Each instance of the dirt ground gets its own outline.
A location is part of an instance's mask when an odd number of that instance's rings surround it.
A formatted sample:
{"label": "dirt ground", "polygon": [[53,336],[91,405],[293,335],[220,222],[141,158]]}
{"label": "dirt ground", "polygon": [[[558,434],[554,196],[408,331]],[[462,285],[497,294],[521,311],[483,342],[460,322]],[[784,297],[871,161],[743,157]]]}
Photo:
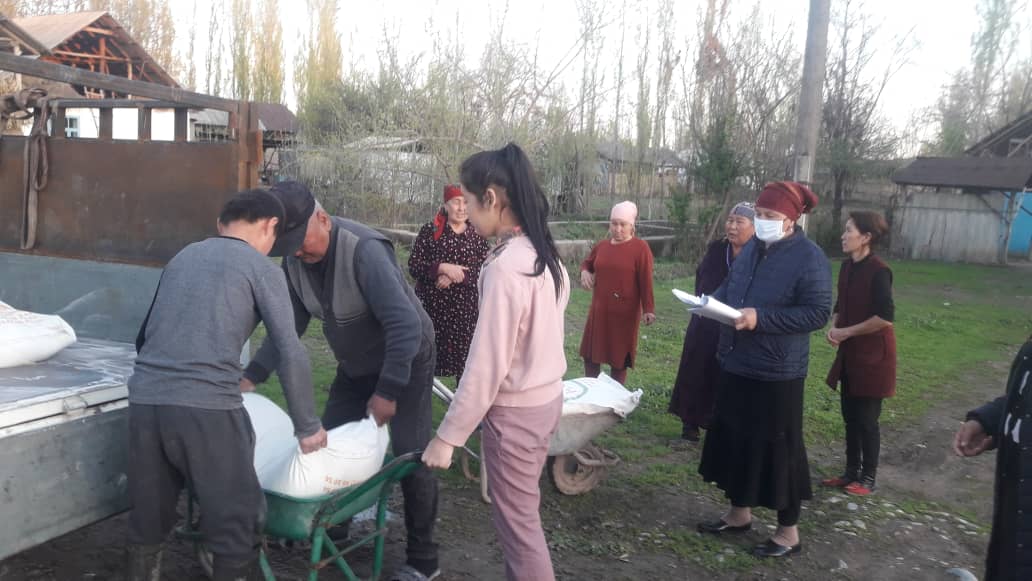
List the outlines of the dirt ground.
{"label": "dirt ground", "polygon": [[[721,507],[719,491],[631,490],[607,482],[583,497],[563,497],[545,481],[542,512],[560,579],[636,580],[641,579],[832,579],[917,580],[954,579],[946,571],[957,566],[981,575],[990,517],[994,454],[962,461],[947,449],[961,416],[967,410],[999,394],[1007,372],[1004,363],[977,370],[944,390],[923,421],[883,431],[883,455],[878,494],[862,500],[815,488],[815,498],[805,506],[802,527],[804,553],[785,562],[758,562],[747,555],[748,547],[763,540],[774,523],[772,512],[757,512],[758,528],[740,537],[704,539],[694,532],[695,522],[718,515]],[[0,580],[121,580],[125,514],[74,532],[0,563]],[[504,579],[500,555],[477,485],[454,478],[443,479],[439,529],[443,581]],[[171,580],[205,579],[190,546],[186,542],[170,541],[163,578]],[[301,579],[304,572],[301,552],[273,548],[270,556],[281,579]],[[403,562],[403,527],[399,518],[394,518],[386,560],[386,571]],[[837,442],[810,448],[812,464],[835,465],[841,444]],[[697,464],[699,449],[672,449],[663,462]],[[359,552],[352,561],[360,573],[367,569],[370,553]],[[329,570],[320,579],[343,579],[338,571]],[[614,471],[641,469],[627,462]]]}

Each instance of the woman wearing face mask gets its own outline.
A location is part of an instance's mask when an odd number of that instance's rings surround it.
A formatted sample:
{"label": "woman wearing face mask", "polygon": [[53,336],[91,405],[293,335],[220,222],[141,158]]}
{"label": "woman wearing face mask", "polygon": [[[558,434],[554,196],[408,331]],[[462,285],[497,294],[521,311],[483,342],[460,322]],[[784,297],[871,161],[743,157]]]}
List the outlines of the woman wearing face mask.
{"label": "woman wearing face mask", "polygon": [[591,304],[581,343],[580,354],[584,360],[585,374],[590,377],[598,377],[603,363],[610,365],[611,377],[622,384],[626,382],[627,369],[634,366],[640,321],[650,326],[656,319],[652,284],[653,272],[653,256],[647,242],[634,236],[634,226],[637,216],[637,207],[633,202],[623,201],[612,207],[609,232],[611,237],[596,244],[581,265],[581,283],[584,288],[593,291]]}
{"label": "woman wearing face mask", "polygon": [[461,377],[477,320],[479,299],[477,283],[481,266],[488,253],[488,242],[470,226],[465,202],[459,185],[447,185],[444,190],[444,204],[432,222],[425,224],[415,240],[407,267],[415,282],[415,292],[433,322],[437,350],[436,375]]}
{"label": "woman wearing face mask", "polygon": [[871,252],[873,247],[888,231],[887,223],[881,215],[873,212],[852,212],[841,238],[843,251],[849,256],[842,264],[838,280],[838,294],[827,339],[830,344],[838,349],[835,361],[827,378],[827,384],[834,389],[841,383],[841,410],[846,430],[846,467],[843,475],[821,481],[823,486],[843,488],[847,493],[863,496],[873,493],[880,448],[880,432],[878,423],[883,399],[895,395],[896,371],[896,342],[893,328],[894,308],[892,293],[892,273],[887,264]]}
{"label": "woman wearing face mask", "polygon": [[[716,357],[716,347],[721,327],[717,321],[693,315],[686,331],[680,363],[668,411],[680,417],[682,422],[682,439],[696,443],[699,439],[699,428],[708,429],[712,415],[719,367]],[[694,295],[712,294],[725,279],[732,264],[748,241],[752,240],[755,230],[753,224],[755,212],[753,203],[741,202],[732,208],[725,222],[725,237],[710,244],[696,271]]]}
{"label": "woman wearing face mask", "polygon": [[803,500],[811,498],[809,471],[802,430],[803,390],[808,366],[809,334],[823,327],[828,320],[832,298],[830,265],[822,250],[808,239],[796,221],[815,207],[818,199],[807,186],[792,181],[767,184],[756,201],[756,239],[746,245],[732,266],[727,279],[713,295],[741,312],[733,327],[722,325],[718,351],[721,368],[714,420],[707,434],[699,470],[707,482],[716,482],[731,502],[726,514],[711,522],[698,523],[698,531],[711,534],[745,532],[752,527],[752,506],[763,506],[777,511],[778,525],[770,539],[752,549],[756,557],[783,557],[799,553],[802,548],[797,525]]}

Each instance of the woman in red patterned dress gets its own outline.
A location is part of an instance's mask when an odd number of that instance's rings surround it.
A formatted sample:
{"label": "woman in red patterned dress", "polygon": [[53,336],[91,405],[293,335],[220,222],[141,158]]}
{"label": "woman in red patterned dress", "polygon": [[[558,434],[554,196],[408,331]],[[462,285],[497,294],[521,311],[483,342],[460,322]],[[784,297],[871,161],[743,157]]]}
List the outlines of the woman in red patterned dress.
{"label": "woman in red patterned dress", "polygon": [[465,203],[459,185],[449,185],[444,188],[444,205],[432,221],[422,227],[413,245],[408,264],[409,272],[416,282],[415,291],[434,324],[437,352],[436,375],[461,377],[478,315],[478,294],[477,283],[481,266],[488,252],[488,242],[469,225]]}

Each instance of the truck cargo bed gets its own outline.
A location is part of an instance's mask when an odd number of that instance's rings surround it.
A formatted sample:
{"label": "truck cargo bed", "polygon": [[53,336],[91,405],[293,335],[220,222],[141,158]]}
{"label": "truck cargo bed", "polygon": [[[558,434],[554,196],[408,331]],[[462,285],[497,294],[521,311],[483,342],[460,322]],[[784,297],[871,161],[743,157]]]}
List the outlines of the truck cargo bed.
{"label": "truck cargo bed", "polygon": [[134,345],[93,339],[82,339],[47,361],[35,365],[0,369],[0,523],[0,559],[127,509],[127,438],[128,430],[127,381],[132,369],[135,352]]}

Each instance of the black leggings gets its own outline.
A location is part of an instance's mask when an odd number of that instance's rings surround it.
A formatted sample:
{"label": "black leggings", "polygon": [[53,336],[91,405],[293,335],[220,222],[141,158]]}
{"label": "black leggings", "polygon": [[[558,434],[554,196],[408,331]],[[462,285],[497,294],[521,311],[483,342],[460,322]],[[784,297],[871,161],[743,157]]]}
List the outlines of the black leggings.
{"label": "black leggings", "polygon": [[801,509],[801,504],[796,504],[787,508],[777,511],[777,515],[778,525],[784,527],[794,526],[797,524],[800,517]]}
{"label": "black leggings", "polygon": [[842,393],[841,398],[841,411],[845,422],[846,440],[846,475],[852,478],[864,478],[875,479],[880,451],[880,437],[879,420],[883,398],[861,397],[853,397]]}
{"label": "black leggings", "polygon": [[[794,526],[798,523],[801,513],[801,503],[797,503],[793,505],[777,511],[777,518],[779,526],[786,527]],[[742,507],[732,504],[736,508],[750,508],[748,507]]]}

